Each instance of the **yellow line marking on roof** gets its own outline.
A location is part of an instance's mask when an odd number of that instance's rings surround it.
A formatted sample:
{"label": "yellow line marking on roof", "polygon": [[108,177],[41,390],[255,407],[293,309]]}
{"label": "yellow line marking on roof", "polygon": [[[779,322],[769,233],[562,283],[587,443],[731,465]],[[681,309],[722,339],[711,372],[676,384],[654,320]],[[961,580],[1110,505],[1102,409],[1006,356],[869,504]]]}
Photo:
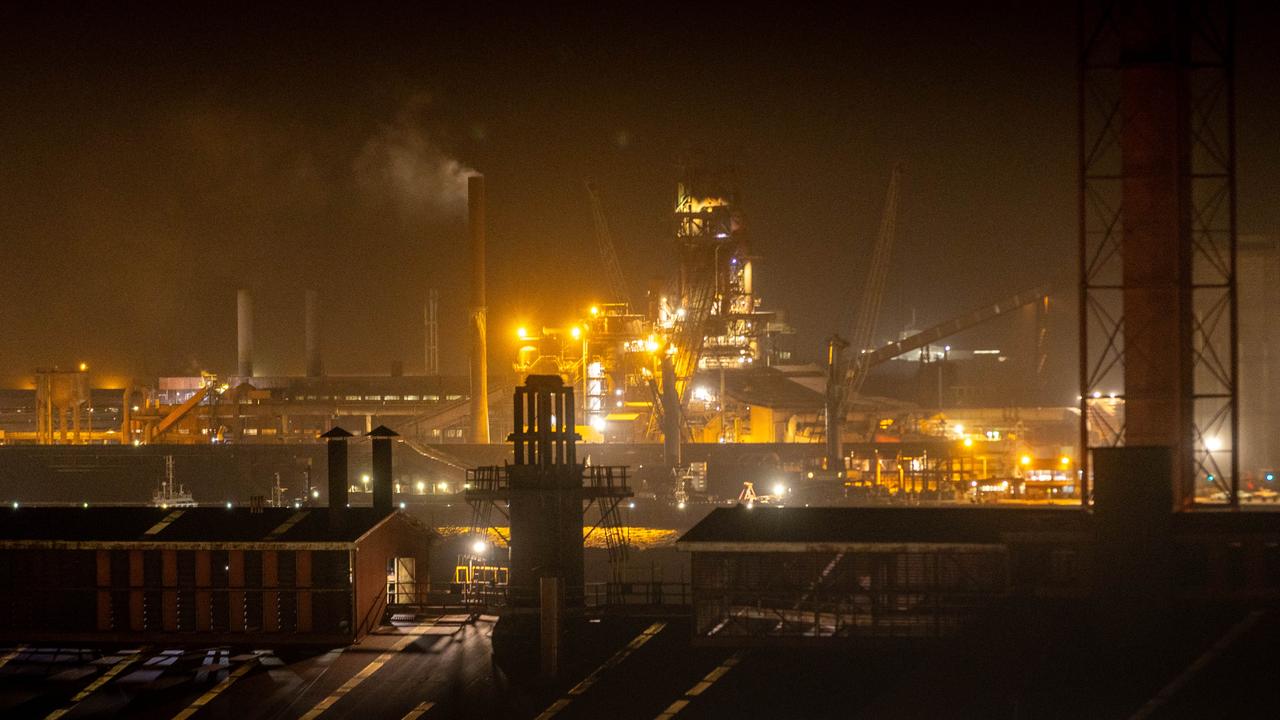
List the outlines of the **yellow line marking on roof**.
{"label": "yellow line marking on roof", "polygon": [[534,720],[548,720],[568,706],[573,698],[582,694],[601,677],[603,673],[619,664],[627,657],[666,627],[666,622],[655,622],[576,685],[568,691],[567,695],[555,701]]}
{"label": "yellow line marking on roof", "polygon": [[741,660],[742,654],[741,651],[729,657],[686,692],[682,698],[675,701],[654,719],[657,720],[668,720],[673,717],[686,707],[692,700],[704,692],[725,675]]}
{"label": "yellow line marking on roof", "polygon": [[285,533],[309,514],[310,510],[302,510],[292,515],[267,535],[265,539],[272,540],[284,535]]}
{"label": "yellow line marking on roof", "polygon": [[399,640],[388,650],[377,657],[306,713],[298,720],[312,720],[322,714],[343,697],[361,684],[407,646],[422,636],[427,628],[431,627],[432,623],[421,624],[413,627],[403,638]]}
{"label": "yellow line marking on roof", "polygon": [[22,645],[15,648],[10,652],[0,657],[0,667],[2,667],[8,663],[25,650],[26,646]]}
{"label": "yellow line marking on roof", "polygon": [[434,702],[424,701],[408,712],[401,720],[416,720],[429,710],[434,706]]}
{"label": "yellow line marking on roof", "polygon": [[179,509],[172,512],[167,515],[160,521],[143,533],[147,536],[152,536],[157,534],[164,530],[168,525],[175,521],[184,514],[185,510]]}

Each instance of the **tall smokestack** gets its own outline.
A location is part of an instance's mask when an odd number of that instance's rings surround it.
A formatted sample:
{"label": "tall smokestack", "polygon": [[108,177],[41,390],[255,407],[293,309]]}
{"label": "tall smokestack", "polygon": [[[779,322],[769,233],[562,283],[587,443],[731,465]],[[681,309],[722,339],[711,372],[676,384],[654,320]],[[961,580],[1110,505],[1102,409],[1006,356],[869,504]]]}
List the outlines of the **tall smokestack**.
{"label": "tall smokestack", "polygon": [[393,509],[394,498],[393,491],[392,440],[399,434],[381,425],[367,433],[372,442],[372,482],[373,508],[380,512],[390,513]]}
{"label": "tall smokestack", "polygon": [[439,297],[438,290],[431,288],[429,292],[427,305],[424,309],[425,327],[425,375],[430,376],[439,375],[438,342],[438,311]]}
{"label": "tall smokestack", "polygon": [[306,373],[307,377],[320,377],[323,373],[323,369],[320,350],[320,317],[319,297],[317,291],[308,289],[305,293],[305,341]]}
{"label": "tall smokestack", "polygon": [[327,470],[328,504],[332,518],[336,518],[333,510],[342,511],[348,506],[348,446],[347,439],[353,435],[341,427],[336,426],[320,436],[326,441],[327,451]]}
{"label": "tall smokestack", "polygon": [[472,350],[470,368],[470,387],[472,430],[471,435],[473,443],[490,443],[487,378],[487,317],[485,279],[485,194],[484,179],[482,175],[473,175],[468,178],[469,224],[472,262],[471,324],[472,332]]}
{"label": "tall smokestack", "polygon": [[253,377],[253,318],[252,297],[248,289],[240,289],[237,294],[237,323],[238,359],[237,374],[241,377]]}

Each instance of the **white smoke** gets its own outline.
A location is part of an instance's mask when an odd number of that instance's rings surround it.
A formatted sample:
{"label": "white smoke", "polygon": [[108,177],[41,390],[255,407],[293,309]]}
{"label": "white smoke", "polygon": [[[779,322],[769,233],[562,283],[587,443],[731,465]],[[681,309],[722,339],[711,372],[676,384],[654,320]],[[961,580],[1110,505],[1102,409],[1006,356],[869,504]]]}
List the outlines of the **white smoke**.
{"label": "white smoke", "polygon": [[476,172],[450,156],[433,139],[427,128],[429,97],[421,95],[411,98],[389,123],[383,124],[377,133],[367,141],[353,163],[356,182],[371,199],[391,202],[402,214],[458,211],[465,206],[467,177]]}

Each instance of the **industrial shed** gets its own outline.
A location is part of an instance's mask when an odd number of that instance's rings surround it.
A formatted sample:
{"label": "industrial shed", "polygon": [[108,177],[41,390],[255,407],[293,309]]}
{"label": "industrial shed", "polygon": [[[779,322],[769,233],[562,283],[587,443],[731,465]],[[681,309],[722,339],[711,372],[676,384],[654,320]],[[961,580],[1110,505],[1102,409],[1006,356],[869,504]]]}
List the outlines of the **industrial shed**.
{"label": "industrial shed", "polygon": [[995,602],[1012,594],[1080,595],[1087,578],[1088,546],[1091,539],[1085,514],[1074,510],[949,507],[921,508],[859,507],[830,508],[740,506],[716,509],[677,541],[677,548],[692,553],[692,588],[695,641],[703,644],[808,643],[867,637],[909,640],[951,636]]}
{"label": "industrial shed", "polygon": [[434,533],[405,514],[365,508],[79,508],[17,507],[4,510],[0,528],[0,639],[10,642],[45,641],[86,641],[243,642],[248,635],[278,643],[350,643],[380,624],[388,604],[413,604],[425,596],[428,553]]}

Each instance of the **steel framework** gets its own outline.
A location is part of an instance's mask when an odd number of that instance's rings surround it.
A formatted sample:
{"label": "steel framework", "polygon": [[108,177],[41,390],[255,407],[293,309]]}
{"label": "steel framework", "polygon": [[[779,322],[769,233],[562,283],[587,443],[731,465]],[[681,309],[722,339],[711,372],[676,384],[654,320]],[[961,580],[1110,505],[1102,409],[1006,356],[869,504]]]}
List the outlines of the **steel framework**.
{"label": "steel framework", "polygon": [[[1133,385],[1145,381],[1144,373],[1177,375],[1176,397],[1159,400],[1188,416],[1172,441],[1185,477],[1173,477],[1181,508],[1195,503],[1195,488],[1216,487],[1234,508],[1238,502],[1238,384],[1236,282],[1236,192],[1234,105],[1234,15],[1231,3],[1206,0],[1147,2],[1140,0],[1085,0],[1079,7],[1078,122],[1078,188],[1081,458],[1082,503],[1090,502],[1089,449],[1133,443],[1151,444],[1151,433],[1131,431],[1138,412],[1152,416],[1149,391],[1140,410]],[[1159,252],[1182,253],[1176,291],[1169,295],[1172,307],[1160,307],[1137,265],[1154,260],[1152,221],[1177,224],[1176,239],[1161,246]],[[1141,161],[1176,167],[1177,176],[1162,196],[1151,190],[1152,173]],[[1154,337],[1172,325],[1182,323],[1177,337]],[[1152,131],[1166,132],[1173,142],[1163,147]],[[1186,367],[1177,367],[1179,353],[1184,353]]]}

